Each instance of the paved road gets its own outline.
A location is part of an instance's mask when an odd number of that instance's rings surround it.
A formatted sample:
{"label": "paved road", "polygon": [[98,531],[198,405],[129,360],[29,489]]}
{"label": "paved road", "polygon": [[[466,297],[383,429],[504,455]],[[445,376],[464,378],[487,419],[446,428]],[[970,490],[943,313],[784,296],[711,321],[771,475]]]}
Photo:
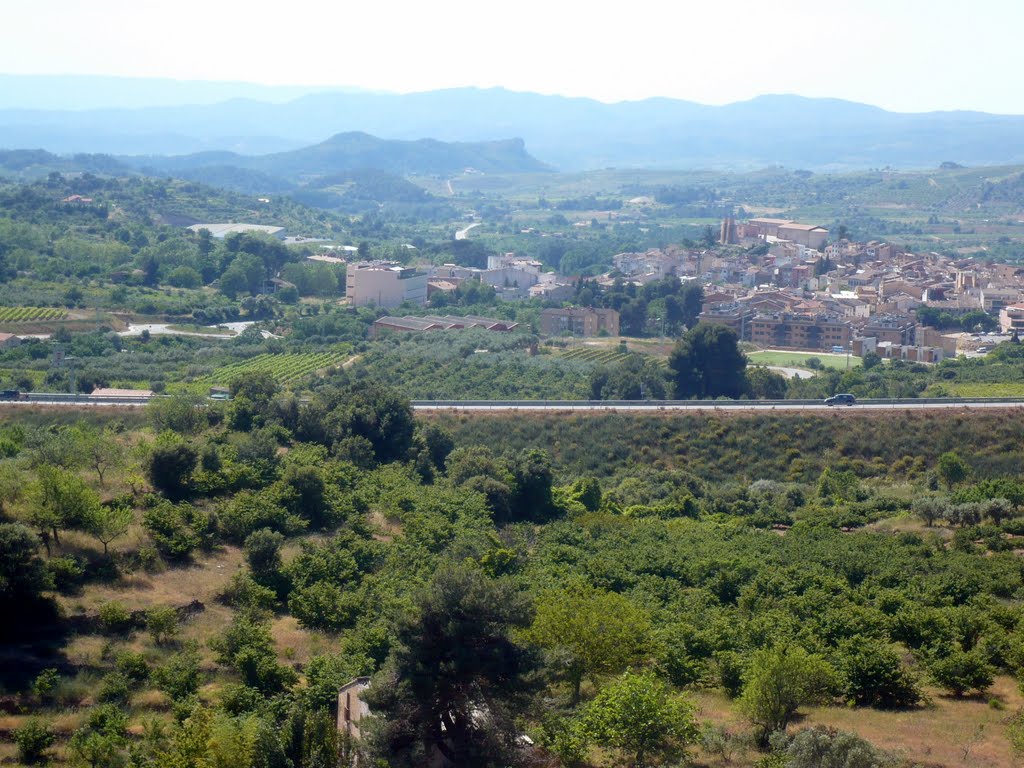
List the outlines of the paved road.
{"label": "paved road", "polygon": [[473,223],[462,229],[457,231],[455,235],[455,240],[463,240],[468,239],[469,232],[474,228],[480,226],[480,223]]}
{"label": "paved road", "polygon": [[463,404],[414,404],[414,410],[431,411],[597,411],[646,412],[671,411],[711,411],[734,412],[769,411],[811,411],[843,413],[865,411],[894,410],[1005,409],[1024,409],[1024,403],[1003,401],[975,403],[950,402],[892,403],[859,403],[853,406],[827,406],[822,403],[726,403],[711,401],[697,401],[685,404],[665,404],[652,401],[634,405],[599,404],[563,402],[559,403],[513,404],[503,403],[485,404],[481,403]]}
{"label": "paved road", "polygon": [[[1024,409],[1024,400],[994,400],[967,402],[954,400],[917,402],[904,400],[896,402],[860,402],[852,406],[827,406],[820,402],[694,401],[679,403],[652,401],[624,403],[596,403],[584,401],[523,401],[413,402],[413,409],[420,411],[449,411],[482,412],[522,411],[557,412],[575,411],[638,413],[672,411],[676,412],[691,411],[743,412],[802,411],[844,413],[873,411],[924,410]],[[142,407],[149,401],[144,398],[109,397],[92,400],[85,395],[73,400],[68,395],[47,400],[45,393],[33,394],[30,400],[0,400],[0,406],[87,407]],[[347,367],[357,356],[344,363]]]}

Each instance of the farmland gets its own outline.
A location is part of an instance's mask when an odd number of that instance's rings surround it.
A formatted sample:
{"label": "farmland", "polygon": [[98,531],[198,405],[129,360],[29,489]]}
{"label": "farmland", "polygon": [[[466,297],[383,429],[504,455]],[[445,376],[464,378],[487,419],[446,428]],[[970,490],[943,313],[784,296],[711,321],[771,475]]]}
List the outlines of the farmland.
{"label": "farmland", "polygon": [[0,323],[15,323],[58,320],[66,317],[68,313],[65,309],[42,307],[0,307]]}
{"label": "farmland", "polygon": [[610,366],[622,363],[628,359],[628,354],[617,349],[594,347],[580,347],[564,351],[560,356],[565,359],[605,366]]}
{"label": "farmland", "polygon": [[348,355],[348,349],[345,345],[334,350],[316,353],[264,353],[249,359],[227,365],[208,375],[194,381],[194,384],[207,386],[227,384],[237,377],[257,372],[269,372],[280,385],[289,385],[320,370],[338,366],[344,362]]}

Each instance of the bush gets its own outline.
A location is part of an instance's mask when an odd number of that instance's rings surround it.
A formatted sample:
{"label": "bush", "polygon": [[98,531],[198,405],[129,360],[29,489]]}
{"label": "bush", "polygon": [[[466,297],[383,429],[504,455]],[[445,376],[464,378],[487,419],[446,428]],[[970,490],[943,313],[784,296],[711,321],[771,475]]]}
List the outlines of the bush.
{"label": "bush", "polygon": [[198,461],[198,454],[195,448],[184,442],[168,442],[154,446],[146,468],[148,477],[154,488],[172,500],[179,500],[187,497],[191,491],[192,475]]}
{"label": "bush", "polygon": [[125,675],[116,671],[105,675],[101,682],[96,698],[98,702],[124,705],[127,703],[130,695],[130,681]]}
{"label": "bush", "polygon": [[133,624],[132,616],[125,606],[115,601],[110,601],[100,606],[98,616],[102,631],[107,634],[122,634],[130,630]]}
{"label": "bush", "polygon": [[958,697],[969,691],[975,691],[980,694],[984,693],[993,683],[995,671],[977,650],[967,651],[953,650],[939,654],[929,665],[929,672],[934,682]]}
{"label": "bush", "polygon": [[159,606],[146,612],[146,626],[148,631],[157,645],[164,645],[170,643],[178,633],[178,613],[172,606]]}
{"label": "bush", "polygon": [[891,647],[865,637],[857,637],[842,646],[838,659],[838,668],[843,680],[844,694],[849,701],[860,706],[874,706],[884,708],[909,707],[921,702],[921,693],[914,678],[902,664],[899,654]]}
{"label": "bush", "polygon": [[33,694],[43,702],[49,702],[53,700],[56,691],[61,679],[60,675],[56,669],[53,668],[43,669],[35,679],[32,686]]}
{"label": "bush", "polygon": [[46,751],[54,744],[55,736],[47,725],[36,719],[31,719],[22,726],[14,731],[13,736],[18,748],[18,758],[23,764],[32,765],[47,762]]}
{"label": "bush", "polygon": [[154,685],[177,702],[187,699],[197,692],[201,683],[200,668],[200,657],[196,647],[192,645],[168,658],[166,662],[152,672],[152,678]]}
{"label": "bush", "polygon": [[794,736],[785,750],[785,768],[885,768],[898,765],[898,761],[891,756],[879,750],[857,735],[822,727],[804,729]]}
{"label": "bush", "polygon": [[74,557],[54,557],[47,561],[47,568],[55,589],[64,594],[71,594],[77,591],[81,585],[84,577],[84,570],[80,563]]}
{"label": "bush", "polygon": [[124,651],[116,657],[115,666],[117,670],[133,683],[139,683],[144,681],[148,677],[149,671],[147,663],[142,654],[128,651]]}

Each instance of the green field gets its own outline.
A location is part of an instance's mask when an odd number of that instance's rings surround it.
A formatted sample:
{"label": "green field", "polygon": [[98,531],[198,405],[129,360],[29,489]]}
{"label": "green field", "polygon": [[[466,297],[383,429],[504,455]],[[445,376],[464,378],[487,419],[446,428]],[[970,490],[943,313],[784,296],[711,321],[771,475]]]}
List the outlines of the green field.
{"label": "green field", "polygon": [[285,353],[275,354],[270,353],[262,354],[244,361],[231,364],[218,369],[213,373],[196,380],[192,384],[209,386],[218,385],[227,385],[238,376],[255,372],[269,372],[280,385],[290,384],[319,370],[337,366],[344,362],[348,356],[349,349],[340,349],[319,353],[289,354]]}
{"label": "green field", "polygon": [[980,397],[1005,398],[1024,397],[1024,382],[949,382],[941,385],[949,396],[973,398]]}
{"label": "green field", "polygon": [[600,347],[577,347],[564,352],[560,356],[567,359],[609,366],[619,364],[628,359],[628,354],[620,351],[616,348]]}
{"label": "green field", "polygon": [[809,368],[806,361],[810,358],[818,358],[824,367],[839,369],[861,366],[861,358],[851,355],[837,355],[829,353],[811,352],[759,351],[746,354],[751,363],[769,366]]}
{"label": "green field", "polygon": [[29,322],[61,319],[67,316],[67,311],[63,309],[44,307],[0,307],[0,323]]}

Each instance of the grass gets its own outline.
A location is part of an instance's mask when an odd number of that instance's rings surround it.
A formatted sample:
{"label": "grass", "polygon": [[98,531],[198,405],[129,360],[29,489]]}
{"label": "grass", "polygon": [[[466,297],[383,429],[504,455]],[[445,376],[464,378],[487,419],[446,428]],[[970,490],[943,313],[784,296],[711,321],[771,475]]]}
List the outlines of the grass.
{"label": "grass", "polygon": [[770,366],[794,367],[808,369],[807,360],[812,357],[820,360],[823,366],[828,368],[841,369],[856,367],[861,365],[860,357],[817,352],[794,352],[769,350],[747,353],[747,356],[751,363]]}
{"label": "grass", "polygon": [[212,327],[200,325],[180,324],[169,324],[168,329],[185,333],[216,336],[232,335],[235,333],[226,327]]}
{"label": "grass", "polygon": [[941,385],[952,397],[966,397],[970,398],[983,397],[1003,398],[1008,397],[1024,397],[1024,382],[945,382]]}
{"label": "grass", "polygon": [[[877,746],[902,756],[912,764],[938,768],[969,765],[979,768],[1002,766],[1021,766],[1024,762],[1014,751],[1007,736],[1007,723],[1024,703],[1015,681],[1007,675],[997,678],[987,697],[952,698],[933,688],[924,688],[930,700],[927,705],[907,710],[893,711],[837,706],[802,707],[795,723],[790,726],[790,732],[806,727],[825,726],[857,734]],[[697,719],[736,731],[749,728],[735,710],[735,705],[721,691],[696,691]],[[729,764],[738,767],[754,765],[761,755],[752,751],[735,757]],[[700,765],[715,766],[724,765],[721,761],[702,757]],[[1000,701],[1004,708],[996,709],[988,704],[990,700]]]}

